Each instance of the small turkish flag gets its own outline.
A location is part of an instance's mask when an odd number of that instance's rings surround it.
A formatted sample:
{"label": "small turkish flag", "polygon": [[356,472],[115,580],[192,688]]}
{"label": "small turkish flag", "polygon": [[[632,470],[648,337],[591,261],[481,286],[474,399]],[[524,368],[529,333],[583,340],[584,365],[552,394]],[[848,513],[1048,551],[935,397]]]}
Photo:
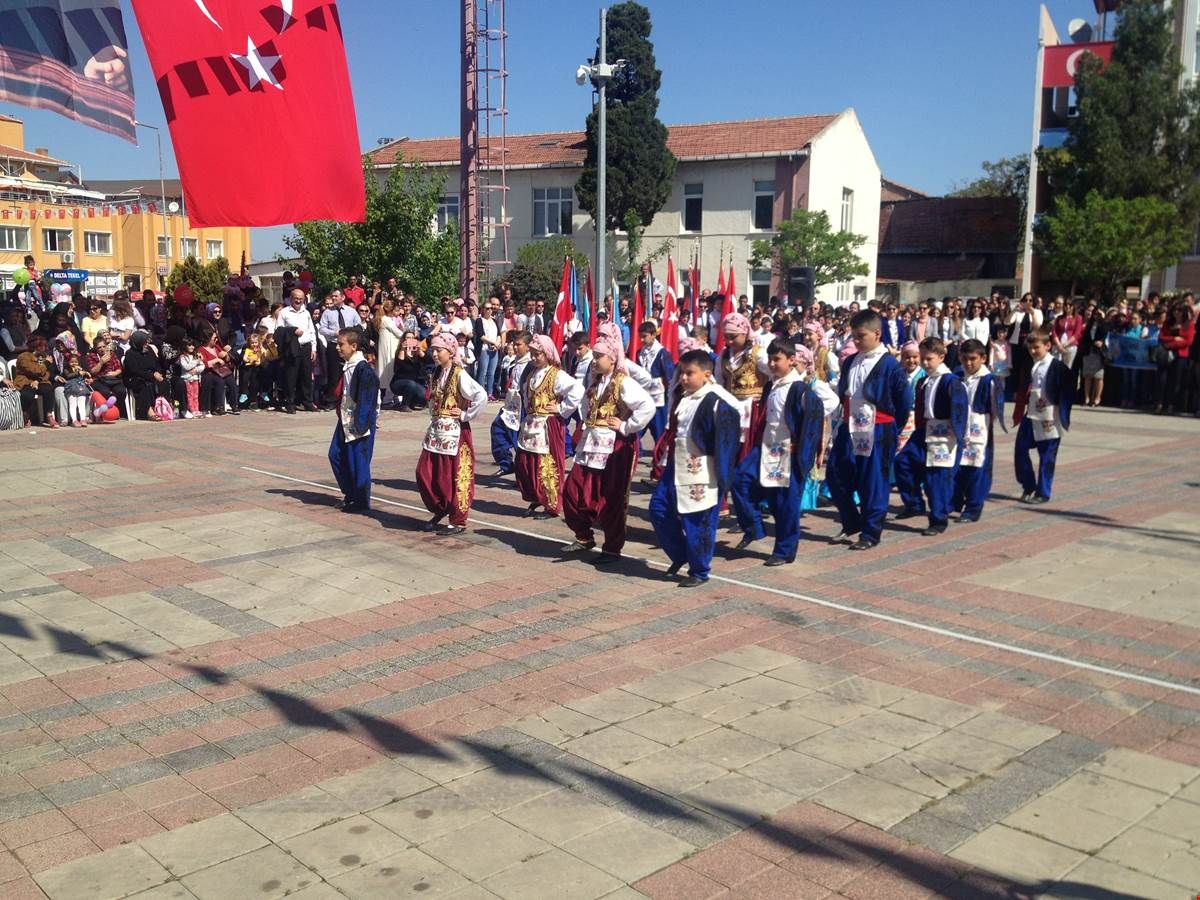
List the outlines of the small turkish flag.
{"label": "small turkish flag", "polygon": [[67,211],[64,209],[60,209],[58,212],[58,216],[61,221],[67,218]]}
{"label": "small turkish flag", "polygon": [[160,0],[132,0],[170,128],[192,226],[269,226],[316,219],[362,221],[365,216],[363,165],[337,4],[331,0],[195,0],[191,3],[164,3]]}
{"label": "small turkish flag", "polygon": [[87,218],[95,218],[97,213],[96,208],[90,207],[87,210]]}

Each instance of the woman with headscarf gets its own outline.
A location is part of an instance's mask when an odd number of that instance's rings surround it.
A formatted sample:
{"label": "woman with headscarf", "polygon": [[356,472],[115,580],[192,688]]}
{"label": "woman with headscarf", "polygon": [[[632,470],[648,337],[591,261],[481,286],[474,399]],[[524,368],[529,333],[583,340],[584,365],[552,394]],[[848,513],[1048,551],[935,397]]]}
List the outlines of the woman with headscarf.
{"label": "woman with headscarf", "polygon": [[531,337],[529,370],[522,379],[520,386],[522,417],[515,458],[516,482],[523,498],[529,505],[525,515],[540,519],[556,518],[560,512],[566,449],[566,424],[583,399],[583,385],[561,367],[560,355],[552,340],[546,335],[538,334]]}
{"label": "woman with headscarf", "polygon": [[[418,488],[423,501],[433,516],[424,526],[425,531],[436,531],[440,535],[454,535],[464,532],[474,493],[475,458],[470,423],[487,405],[487,392],[463,370],[460,360],[458,342],[454,335],[442,333],[430,338],[431,352],[436,365],[429,405],[431,421],[426,433],[416,472]],[[439,522],[449,516],[449,524],[438,529]]]}
{"label": "woman with headscarf", "polygon": [[[39,334],[33,334],[29,340],[27,349],[16,357],[12,381],[20,394],[25,417],[34,425],[42,424],[50,428],[58,428],[55,400],[55,372],[53,368],[53,359],[48,352],[46,338]],[[41,422],[37,420],[40,400]]]}
{"label": "woman with headscarf", "polygon": [[637,458],[638,435],[655,414],[655,404],[649,393],[628,372],[620,339],[610,333],[599,333],[592,349],[592,364],[585,378],[587,385],[580,409],[583,426],[572,469],[565,482],[562,493],[563,517],[576,539],[562,551],[569,554],[584,552],[595,546],[594,527],[599,526],[604,533],[602,552],[605,559],[618,559],[625,543],[628,498]]}
{"label": "woman with headscarf", "polygon": [[143,331],[135,331],[130,338],[130,346],[123,359],[123,378],[127,389],[134,399],[135,418],[141,420],[149,419],[158,422],[159,416],[152,410],[159,386],[164,380],[158,356],[149,342],[149,335]]}

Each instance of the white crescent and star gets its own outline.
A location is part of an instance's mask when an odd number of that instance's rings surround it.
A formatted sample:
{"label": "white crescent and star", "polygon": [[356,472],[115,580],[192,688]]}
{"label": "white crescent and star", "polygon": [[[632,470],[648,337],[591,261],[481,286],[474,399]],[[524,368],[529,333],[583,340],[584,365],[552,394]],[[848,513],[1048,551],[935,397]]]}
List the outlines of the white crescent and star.
{"label": "white crescent and star", "polygon": [[248,70],[251,88],[257,87],[261,83],[269,84],[279,90],[283,90],[282,84],[276,79],[271,70],[280,60],[279,56],[263,55],[253,42],[252,38],[247,37],[247,50],[245,55],[231,54],[233,59]]}

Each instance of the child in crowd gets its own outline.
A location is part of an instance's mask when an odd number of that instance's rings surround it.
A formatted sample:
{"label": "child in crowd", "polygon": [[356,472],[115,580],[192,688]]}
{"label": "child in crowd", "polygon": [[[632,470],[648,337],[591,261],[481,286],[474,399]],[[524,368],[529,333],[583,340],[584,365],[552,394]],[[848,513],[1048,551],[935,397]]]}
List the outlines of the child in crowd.
{"label": "child in crowd", "polygon": [[470,373],[475,371],[476,358],[470,337],[467,333],[459,332],[456,335],[460,350],[460,357],[463,365]]}
{"label": "child in crowd", "polygon": [[732,487],[732,502],[743,536],[736,548],[740,550],[765,537],[760,506],[765,500],[775,523],[775,545],[766,566],[780,566],[794,561],[800,533],[801,498],[805,483],[820,449],[824,420],[824,406],[821,399],[796,370],[796,343],[777,338],[768,345],[766,353],[773,380],[763,390],[759,416],[752,425],[749,437],[751,450],[738,465]]}
{"label": "child in crowd", "polygon": [[64,379],[63,390],[67,402],[68,420],[71,427],[88,427],[88,403],[92,390],[88,374],[82,365],[81,357],[77,351],[71,350],[65,356],[63,375]]}
{"label": "child in crowd", "polygon": [[241,351],[242,364],[239,371],[240,391],[238,402],[240,408],[248,408],[253,400],[257,400],[261,390],[261,386],[265,380],[264,375],[266,360],[261,337],[256,331],[248,336],[246,345]]}
{"label": "child in crowd", "polygon": [[682,356],[679,363],[679,397],[672,410],[670,426],[674,434],[673,446],[664,471],[650,502],[649,513],[659,543],[671,561],[668,575],[675,575],[685,563],[689,564],[688,576],[680,582],[680,587],[695,587],[708,581],[714,549],[720,503],[730,486],[737,460],[740,438],[740,415],[736,400],[714,383],[712,359],[703,351],[692,350]]}
{"label": "child in crowd", "polygon": [[817,509],[821,495],[829,497],[825,482],[825,467],[838,414],[839,404],[835,389],[817,372],[817,360],[811,349],[800,343],[796,348],[796,370],[821,401],[823,408],[822,434],[813,467],[806,476],[801,501],[801,510]]}
{"label": "child in crowd", "polygon": [[[1050,336],[1043,326],[1031,330],[1025,342],[1033,362],[1029,382],[1017,399],[1013,420],[1018,427],[1014,452],[1015,474],[1023,489],[1021,503],[1044,504],[1051,499],[1056,459],[1062,432],[1069,429],[1073,397],[1072,374],[1063,363],[1050,355]],[[1036,474],[1031,461],[1031,452],[1036,447],[1039,462]]]}
{"label": "child in crowd", "polygon": [[[946,344],[938,337],[927,337],[920,344],[921,364],[927,375],[917,389],[914,406],[915,428],[903,452],[897,455],[895,462],[896,478],[902,496],[918,498],[923,485],[928,504],[928,526],[922,534],[930,537],[942,533],[947,529],[962,449],[966,437],[968,404],[967,393],[962,381],[946,367]],[[906,506],[905,515],[913,513],[912,507]]]}
{"label": "child in crowd", "polygon": [[200,385],[205,367],[204,362],[198,354],[196,341],[189,336],[183,340],[181,353],[179,359],[180,378],[183,383],[185,391],[185,410],[183,414],[183,419],[191,419],[200,415]]}
{"label": "child in crowd", "polygon": [[522,418],[522,411],[520,387],[525,370],[530,362],[529,347],[533,336],[524,331],[511,331],[508,335],[505,360],[502,366],[502,376],[505,387],[505,400],[491,426],[491,446],[493,458],[498,468],[497,475],[507,475],[514,471],[514,456]]}
{"label": "child in crowd", "polygon": [[963,368],[963,379],[967,394],[968,406],[966,437],[962,448],[961,463],[956,477],[952,507],[960,513],[959,522],[965,523],[978,521],[991,488],[994,448],[993,429],[997,423],[1004,429],[1003,404],[1003,385],[997,381],[984,362],[987,350],[979,340],[969,339],[960,345],[959,360]]}
{"label": "child in crowd", "polygon": [[1009,331],[1007,325],[998,324],[993,326],[991,337],[988,347],[987,365],[992,374],[995,381],[999,384],[1002,392],[1005,388],[1006,380],[1012,373],[1010,349],[1008,338]]}
{"label": "child in crowd", "polygon": [[[900,354],[901,365],[908,378],[910,404],[914,404],[919,383],[925,378],[927,374],[920,364],[920,351],[918,341],[908,341],[901,347]],[[901,485],[898,489],[904,508],[895,518],[906,519],[923,513],[924,506],[920,485],[917,486],[915,493],[908,493],[908,485]],[[904,425],[898,430],[896,449],[897,457],[903,452],[915,429],[915,408],[911,407]],[[895,467],[894,461],[890,477],[890,483],[896,486]]]}
{"label": "child in crowd", "polygon": [[655,414],[648,426],[653,439],[656,443],[666,428],[667,422],[666,396],[672,381],[674,366],[670,356],[658,340],[658,326],[652,321],[645,321],[638,326],[640,345],[638,353],[638,364],[649,372],[654,379],[649,392],[655,403]]}
{"label": "child in crowd", "polygon": [[337,421],[329,451],[329,458],[335,479],[344,496],[341,511],[349,513],[367,512],[370,507],[371,479],[371,464],[378,412],[379,382],[374,366],[366,361],[360,349],[362,334],[358,328],[343,328],[337,332],[336,349],[344,365],[335,387]]}
{"label": "child in crowd", "polygon": [[264,366],[262,373],[262,380],[259,385],[260,397],[260,404],[268,410],[276,409],[274,398],[278,386],[280,382],[280,353],[273,334],[264,326],[259,325],[255,330],[260,337],[261,341]]}

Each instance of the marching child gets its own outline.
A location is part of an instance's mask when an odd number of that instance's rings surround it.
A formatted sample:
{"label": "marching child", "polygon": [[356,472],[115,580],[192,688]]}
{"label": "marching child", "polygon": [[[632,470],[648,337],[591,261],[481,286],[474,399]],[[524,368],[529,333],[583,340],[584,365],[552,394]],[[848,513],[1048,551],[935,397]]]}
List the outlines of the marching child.
{"label": "marching child", "polygon": [[586,552],[595,546],[594,527],[599,526],[605,534],[598,563],[609,564],[619,559],[626,537],[628,498],[637,458],[638,435],[654,415],[654,403],[650,395],[626,370],[623,347],[619,338],[601,333],[597,338],[593,349],[587,388],[580,409],[584,428],[575,455],[574,464],[563,488],[563,514],[576,539],[562,551],[567,554]]}
{"label": "marching child", "polygon": [[843,530],[831,542],[849,544],[851,550],[868,550],[878,545],[887,509],[889,488],[888,473],[893,460],[897,423],[905,420],[912,405],[908,395],[908,378],[900,364],[882,342],[882,320],[878,313],[868,309],[855,314],[850,322],[855,352],[845,360],[838,386],[842,407],[842,421],[836,434],[827,467],[827,479],[831,496],[838,510]]}
{"label": "marching child", "polygon": [[530,362],[529,347],[533,337],[526,331],[510,331],[508,335],[509,354],[506,360],[505,377],[506,392],[503,406],[491,425],[491,445],[493,458],[497,466],[499,475],[507,475],[514,471],[514,454],[521,425],[522,413],[520,388],[525,370]]}
{"label": "marching child", "polygon": [[649,372],[654,380],[649,392],[655,403],[655,414],[649,425],[649,432],[656,443],[667,426],[667,407],[666,400],[667,392],[670,387],[675,366],[670,356],[658,341],[658,326],[652,321],[645,321],[638,326],[640,345],[638,353],[638,364]]}
{"label": "marching child", "polygon": [[896,482],[904,495],[919,494],[923,483],[928,505],[928,526],[921,534],[931,536],[943,533],[948,525],[956,479],[967,428],[968,397],[962,381],[945,366],[946,345],[939,337],[926,337],[920,344],[921,364],[927,377],[919,384],[914,404],[915,428],[903,451],[895,457]]}
{"label": "marching child", "polygon": [[705,351],[692,350],[680,357],[678,382],[680,395],[672,411],[670,426],[674,436],[666,467],[650,502],[649,513],[659,543],[671,561],[668,575],[675,575],[685,563],[689,564],[688,576],[679,583],[679,587],[695,587],[708,581],[714,549],[720,503],[731,483],[739,451],[740,415],[735,399],[713,382],[713,362]]}
{"label": "marching child", "polygon": [[801,500],[806,478],[811,471],[819,450],[823,432],[824,407],[821,399],[796,370],[796,344],[776,337],[768,346],[766,353],[773,381],[764,388],[760,406],[761,413],[751,427],[749,452],[737,467],[732,486],[732,502],[743,537],[736,549],[741,550],[765,536],[760,505],[764,501],[769,505],[775,525],[775,545],[766,566],[780,566],[794,561],[800,533]]}
{"label": "marching child", "polygon": [[[1015,444],[1014,461],[1016,477],[1023,487],[1021,503],[1044,504],[1051,499],[1056,459],[1062,432],[1069,429],[1073,396],[1071,372],[1064,364],[1050,355],[1050,335],[1043,326],[1031,330],[1025,342],[1033,362],[1029,383],[1017,399],[1013,419],[1018,428]],[[1031,461],[1031,452],[1035,447],[1040,461],[1036,474]]]}
{"label": "marching child", "polygon": [[205,367],[203,359],[199,356],[195,339],[188,337],[182,341],[182,352],[179,358],[180,376],[184,386],[186,403],[183,419],[197,418],[200,414],[199,397],[201,380]]}
{"label": "marching child", "polygon": [[754,419],[763,390],[770,380],[770,374],[764,350],[750,339],[751,326],[747,317],[739,313],[731,313],[722,319],[720,325],[724,335],[725,347],[717,359],[715,373],[716,382],[736,399],[741,421],[742,441],[739,458],[743,458],[749,453],[750,445],[746,440],[751,423]]}
{"label": "marching child", "polygon": [[357,328],[343,328],[337,332],[336,349],[344,364],[334,391],[337,403],[337,420],[329,452],[331,468],[344,497],[341,510],[348,513],[366,512],[370,509],[371,465],[377,420],[380,384],[374,366],[366,361],[360,348],[361,334]]}
{"label": "marching child", "polygon": [[987,351],[982,342],[969,338],[960,345],[959,355],[968,402],[968,412],[966,436],[962,449],[961,463],[956,477],[953,501],[953,508],[960,513],[959,522],[965,523],[978,521],[991,488],[994,448],[993,428],[998,424],[1005,429],[1003,410],[1003,384],[996,379],[985,364]]}
{"label": "marching child", "polygon": [[[430,346],[435,366],[429,407],[431,418],[417,466],[416,479],[422,500],[433,516],[422,528],[426,531],[435,531],[442,536],[464,533],[474,493],[475,459],[470,424],[486,407],[488,394],[463,368],[460,361],[458,341],[454,335],[444,332],[430,338]],[[450,524],[439,528],[440,521],[447,516]]]}
{"label": "marching child", "polygon": [[540,334],[532,338],[529,367],[520,384],[521,405],[523,413],[517,444],[515,463],[516,481],[523,498],[529,505],[525,515],[540,519],[556,518],[561,508],[566,448],[566,425],[583,398],[583,385],[571,375],[561,369],[559,352],[548,336]]}
{"label": "marching child", "polygon": [[[915,419],[915,403],[918,385],[928,375],[921,365],[920,347],[917,341],[908,341],[901,347],[900,354],[901,364],[908,378],[910,410],[905,422],[898,432],[895,460],[899,461],[916,428]],[[893,462],[891,483],[897,486],[897,491],[903,504],[903,508],[895,517],[898,521],[926,514],[923,486],[920,482],[914,484],[908,479],[898,479],[895,472],[897,463]]]}

